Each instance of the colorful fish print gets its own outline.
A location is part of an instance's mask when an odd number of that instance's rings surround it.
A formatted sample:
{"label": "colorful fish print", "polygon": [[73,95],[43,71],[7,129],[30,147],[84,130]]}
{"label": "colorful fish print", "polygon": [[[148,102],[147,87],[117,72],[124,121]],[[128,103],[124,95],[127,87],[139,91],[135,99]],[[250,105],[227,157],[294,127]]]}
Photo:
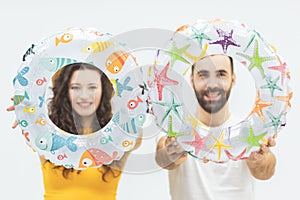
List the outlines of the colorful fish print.
{"label": "colorful fish print", "polygon": [[136,100],[134,99],[129,100],[127,104],[127,107],[132,110],[136,108],[140,102],[143,102],[141,98],[140,98],[138,95]]}
{"label": "colorful fish print", "polygon": [[36,108],[34,106],[30,106],[28,107],[24,107],[23,111],[27,113],[32,114],[36,112]]}
{"label": "colorful fish print", "polygon": [[33,50],[35,46],[33,43],[32,46],[27,50],[23,56],[22,61],[26,61],[26,57],[32,54],[36,54],[35,53]]}
{"label": "colorful fish print", "polygon": [[96,148],[92,148],[87,150],[82,154],[79,164],[79,168],[97,167],[103,164],[108,164],[110,163],[117,158],[118,152],[114,151],[112,155],[112,156],[101,150]]}
{"label": "colorful fish print", "polygon": [[45,82],[47,82],[46,78],[45,77],[41,79],[37,79],[36,82],[37,87],[38,86],[42,86]]}
{"label": "colorful fish print", "polygon": [[28,74],[29,68],[30,67],[26,66],[19,72],[18,72],[17,76],[13,79],[13,83],[14,85],[17,80],[22,86],[27,86],[28,84],[28,80],[24,77],[23,77],[27,72]]}
{"label": "colorful fish print", "polygon": [[35,124],[40,124],[38,125],[44,126],[48,123],[47,122],[45,118],[40,118],[42,119],[36,119]]}
{"label": "colorful fish print", "polygon": [[74,36],[72,35],[74,34],[68,33],[64,33],[60,38],[56,37],[55,40],[55,45],[57,46],[61,43],[68,43],[72,41]]}
{"label": "colorful fish print", "polygon": [[110,140],[112,142],[113,141],[111,137],[112,136],[108,136],[108,138],[103,136],[103,137],[100,138],[100,144],[107,144]]}
{"label": "colorful fish print", "polygon": [[122,92],[126,90],[128,91],[132,91],[134,89],[130,86],[128,86],[128,82],[129,83],[131,79],[128,75],[124,81],[123,84],[119,82],[119,79],[116,79],[116,84],[117,96],[121,97]]}
{"label": "colorful fish print", "polygon": [[40,59],[40,64],[48,70],[48,71],[53,72],[58,71],[60,69],[64,66],[69,65],[67,64],[77,63],[78,61],[74,59],[68,58],[50,57],[45,57]]}
{"label": "colorful fish print", "polygon": [[26,99],[29,100],[29,97],[26,91],[25,90],[24,95],[15,95],[14,98],[14,104],[15,106],[20,104],[20,103]]}
{"label": "colorful fish print", "polygon": [[59,160],[62,160],[68,157],[67,156],[66,154],[63,155],[61,154],[57,156],[58,161]]}
{"label": "colorful fish print", "polygon": [[55,134],[49,132],[45,132],[37,136],[35,140],[35,143],[38,148],[42,150],[53,152],[65,146],[71,151],[73,152],[77,151],[77,145],[73,143],[76,138],[77,137],[71,136],[66,139],[62,137]]}
{"label": "colorful fish print", "polygon": [[131,120],[124,123],[120,124],[120,113],[118,112],[113,116],[112,121],[119,125],[120,128],[128,133],[135,133],[135,134],[139,132],[144,123],[146,119],[146,116],[144,114],[140,114],[133,118]]}
{"label": "colorful fish print", "polygon": [[45,94],[44,92],[43,96],[40,96],[38,97],[40,101],[39,106],[40,109],[42,107],[44,102],[45,102]]}
{"label": "colorful fish print", "polygon": [[105,62],[107,70],[111,73],[113,74],[117,74],[122,70],[125,63],[130,54],[124,51],[116,51],[109,55]]}
{"label": "colorful fish print", "polygon": [[28,126],[28,122],[25,120],[18,120],[18,124],[23,127],[24,127],[24,128]]}
{"label": "colorful fish print", "polygon": [[121,144],[122,144],[123,148],[124,146],[125,148],[130,146],[133,145],[133,141],[125,140],[123,140]]}
{"label": "colorful fish print", "polygon": [[24,132],[26,131],[22,130],[22,134],[28,142],[30,142],[29,133],[30,132]]}
{"label": "colorful fish print", "polygon": [[111,41],[103,41],[95,42],[89,45],[84,47],[81,51],[87,53],[99,53],[105,50],[111,46],[114,46],[115,44],[114,42],[110,40]]}

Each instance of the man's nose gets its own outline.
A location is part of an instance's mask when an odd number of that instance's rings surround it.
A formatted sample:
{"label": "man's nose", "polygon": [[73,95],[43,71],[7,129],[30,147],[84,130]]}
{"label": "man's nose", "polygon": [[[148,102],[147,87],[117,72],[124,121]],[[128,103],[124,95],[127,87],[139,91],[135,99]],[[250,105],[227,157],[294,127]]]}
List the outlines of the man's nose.
{"label": "man's nose", "polygon": [[207,80],[207,87],[214,88],[218,86],[219,84],[219,80],[215,77],[209,77]]}

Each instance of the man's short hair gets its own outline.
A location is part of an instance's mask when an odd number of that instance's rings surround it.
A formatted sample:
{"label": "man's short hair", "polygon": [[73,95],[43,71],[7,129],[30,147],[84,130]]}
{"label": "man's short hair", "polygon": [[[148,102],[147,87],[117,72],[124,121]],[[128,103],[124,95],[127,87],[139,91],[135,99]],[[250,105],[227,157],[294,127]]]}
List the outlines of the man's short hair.
{"label": "man's short hair", "polygon": [[[232,74],[234,73],[233,60],[231,56],[229,56],[225,55],[230,59],[231,70]],[[191,73],[193,74],[195,66],[195,65],[197,61],[194,63],[193,62],[192,68],[192,72]],[[215,54],[211,55],[209,56],[212,56],[217,55]],[[198,61],[204,58],[204,57],[198,60]]]}

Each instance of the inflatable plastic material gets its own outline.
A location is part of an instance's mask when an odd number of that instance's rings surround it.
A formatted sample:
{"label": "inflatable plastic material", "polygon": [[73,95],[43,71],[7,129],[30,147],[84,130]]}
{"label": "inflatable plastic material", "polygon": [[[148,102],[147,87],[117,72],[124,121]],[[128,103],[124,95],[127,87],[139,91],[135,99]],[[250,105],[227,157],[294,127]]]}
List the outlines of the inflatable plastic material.
{"label": "inflatable plastic material", "polygon": [[[140,135],[141,127],[145,120],[145,116],[147,108],[147,91],[140,87],[145,82],[140,78],[138,68],[134,57],[129,54],[118,42],[114,40],[110,34],[101,32],[95,29],[70,28],[43,39],[33,44],[25,53],[20,67],[13,81],[15,91],[14,98],[15,113],[20,127],[28,145],[34,149],[39,155],[44,157],[57,165],[62,165],[68,168],[81,169],[85,169],[88,167],[99,167],[121,158],[125,152],[130,150],[135,146],[136,140]],[[52,79],[53,75],[65,66],[74,63],[86,63],[91,64],[101,69],[108,77],[113,85],[115,94],[112,100],[113,116],[109,123],[98,131],[90,134],[82,135],[76,135],[60,129],[50,119],[48,115],[47,103],[51,100],[52,84]]]}
{"label": "inflatable plastic material", "polygon": [[[194,24],[181,26],[174,33],[169,42],[169,46],[165,49],[160,49],[157,56],[156,65],[152,71],[154,79],[150,84],[151,89],[149,94],[151,98],[153,109],[157,124],[162,127],[169,136],[175,136],[185,151],[188,151],[190,155],[199,159],[205,159],[219,163],[225,162],[229,160],[238,160],[247,158],[254,151],[259,150],[260,144],[267,143],[269,137],[276,137],[278,133],[286,124],[286,115],[291,106],[290,101],[293,94],[289,86],[290,74],[286,63],[278,54],[274,46],[270,45],[257,31],[250,28],[244,24],[236,21],[227,21],[220,19],[210,21],[200,20]],[[208,55],[220,54],[230,56],[249,72],[254,80],[256,91],[256,100],[253,106],[252,112],[245,118],[232,125],[228,126],[224,125],[216,128],[208,127],[198,120],[195,115],[198,103],[194,92],[190,82],[191,66],[197,61]],[[241,103],[243,100],[243,94],[239,94]],[[243,92],[247,93],[247,88]]]}

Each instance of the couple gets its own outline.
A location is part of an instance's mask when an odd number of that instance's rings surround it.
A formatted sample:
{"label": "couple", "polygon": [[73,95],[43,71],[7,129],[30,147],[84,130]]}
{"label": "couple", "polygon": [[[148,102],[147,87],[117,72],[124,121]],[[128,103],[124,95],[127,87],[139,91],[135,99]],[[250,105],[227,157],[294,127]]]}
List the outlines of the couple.
{"label": "couple", "polygon": [[[269,146],[274,146],[276,142],[269,138],[268,145],[262,145],[259,151],[253,152],[246,161],[229,162],[224,164],[202,163],[192,158],[185,152],[173,137],[161,137],[157,144],[156,161],[162,168],[169,170],[169,179],[171,196],[173,200],[194,200],[198,199],[211,200],[254,199],[254,183],[253,178],[264,180],[271,178],[274,173],[276,162],[274,154],[269,150]],[[49,106],[49,117],[60,128],[73,134],[87,134],[98,130],[109,122],[112,116],[111,101],[114,91],[110,81],[102,71],[92,65],[83,63],[76,63],[64,67],[53,81],[53,97]],[[81,171],[70,169],[55,165],[41,157],[41,162],[45,189],[44,200],[81,200],[85,199],[100,200],[116,200],[117,189],[124,165],[130,152],[126,152],[121,159],[99,168],[91,168]],[[232,120],[228,108],[228,100],[232,86],[236,83],[232,59],[224,55],[212,55],[202,58],[193,65],[190,77],[192,86],[199,104],[196,116],[200,121],[209,127],[218,127],[228,123]],[[141,145],[139,140],[133,150]],[[7,110],[14,110],[13,106]],[[13,127],[17,126],[16,122]]]}

